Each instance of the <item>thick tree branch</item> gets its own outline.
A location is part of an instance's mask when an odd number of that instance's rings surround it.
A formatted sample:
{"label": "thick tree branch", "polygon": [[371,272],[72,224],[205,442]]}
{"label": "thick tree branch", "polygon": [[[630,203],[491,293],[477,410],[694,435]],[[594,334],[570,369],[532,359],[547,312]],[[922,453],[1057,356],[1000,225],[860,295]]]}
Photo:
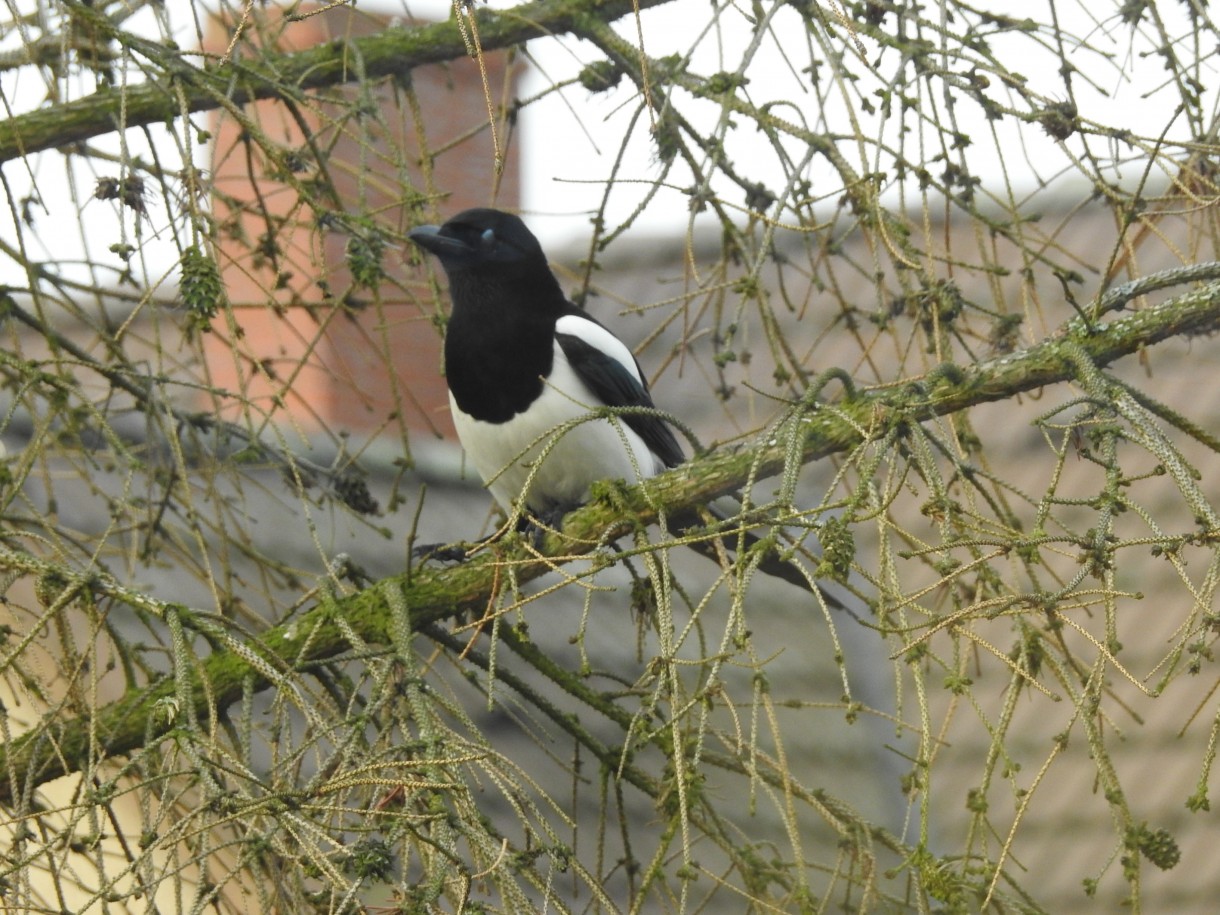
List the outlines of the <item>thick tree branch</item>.
{"label": "thick tree branch", "polygon": [[[0,802],[8,802],[29,788],[87,766],[93,746],[107,756],[127,755],[167,736],[189,715],[199,720],[238,701],[245,689],[263,690],[306,666],[333,659],[352,648],[342,628],[349,625],[366,642],[388,644],[395,606],[406,607],[412,631],[468,611],[483,612],[504,582],[509,564],[517,581],[523,583],[596,548],[608,530],[621,537],[638,524],[698,506],[739,487],[751,477],[779,472],[794,452],[785,434],[799,436],[797,453],[802,463],[848,450],[901,422],[916,422],[1076,378],[1083,360],[1101,367],[1170,337],[1200,335],[1220,330],[1220,284],[1208,284],[1154,307],[1098,325],[1074,319],[1056,336],[1023,351],[964,368],[947,366],[915,385],[858,395],[832,407],[812,403],[795,405],[787,421],[756,447],[705,455],[623,493],[621,508],[598,500],[566,516],[563,535],[549,534],[539,555],[510,546],[448,569],[427,568],[387,579],[359,593],[327,602],[248,643],[212,654],[189,672],[191,707],[165,713],[184,692],[172,677],[136,691],[92,716],[45,724],[0,750]],[[147,611],[149,599],[134,600],[120,585],[96,574],[67,585]],[[166,603],[156,613],[177,615],[185,627],[216,638],[219,629],[203,614]],[[0,552],[0,568],[37,573],[27,555],[7,548]]]}
{"label": "thick tree branch", "polygon": [[[152,60],[165,77],[125,88],[103,89],[75,101],[50,106],[0,121],[0,163],[54,147],[62,147],[118,130],[172,120],[187,113],[219,108],[222,100],[237,104],[351,82],[359,77],[409,76],[412,67],[467,57],[467,46],[455,20],[420,27],[392,27],[370,36],[350,40],[338,39],[305,51],[287,54],[270,54],[248,63],[235,59],[223,64],[197,67],[187,63],[182,52],[115,29],[105,17],[95,14],[91,21],[100,28],[108,28],[110,37]],[[500,49],[535,38],[571,32],[577,24],[593,19],[611,22],[638,9],[662,5],[666,0],[539,0],[498,13],[485,9],[477,10],[478,32],[483,51]]]}

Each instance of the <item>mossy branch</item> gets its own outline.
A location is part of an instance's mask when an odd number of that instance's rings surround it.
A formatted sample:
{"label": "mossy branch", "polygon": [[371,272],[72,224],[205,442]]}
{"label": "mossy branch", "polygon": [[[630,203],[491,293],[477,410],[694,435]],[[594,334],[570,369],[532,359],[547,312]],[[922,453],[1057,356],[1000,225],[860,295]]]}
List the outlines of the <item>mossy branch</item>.
{"label": "mossy branch", "polygon": [[[187,715],[202,720],[212,711],[233,705],[246,689],[263,690],[304,668],[336,657],[351,649],[345,626],[368,642],[388,644],[391,613],[387,593],[405,602],[413,631],[469,611],[484,612],[506,579],[505,567],[513,566],[511,578],[521,584],[586,553],[642,523],[654,522],[661,512],[673,516],[738,488],[748,479],[781,471],[793,450],[773,437],[750,448],[711,453],[619,494],[622,498],[592,502],[565,517],[563,534],[548,534],[539,554],[511,542],[455,567],[418,569],[384,580],[356,594],[332,599],[232,650],[213,653],[185,675],[194,679],[194,708],[174,707],[180,689],[172,676],[137,690],[88,717],[49,721],[0,749],[0,802],[6,802],[47,781],[87,767],[94,751],[110,757],[130,754],[170,734]],[[1220,284],[1207,284],[1156,306],[1098,325],[1075,319],[1052,338],[1028,349],[964,368],[946,367],[921,383],[860,394],[831,408],[811,404],[794,404],[791,428],[800,429],[799,459],[804,463],[848,450],[899,423],[912,423],[1076,378],[1084,359],[1094,370],[1170,337],[1206,334],[1220,329]],[[104,576],[94,574],[65,584],[161,616],[174,610],[185,627],[215,639],[218,628],[208,615],[134,594]],[[38,575],[42,561],[10,547],[0,548],[0,568]]]}
{"label": "mossy branch", "polygon": [[[101,90],[65,104],[52,105],[0,121],[0,163],[47,149],[66,146],[119,130],[170,121],[189,113],[218,108],[223,102],[237,105],[283,95],[296,96],[300,91],[389,76],[408,78],[413,67],[467,57],[467,45],[455,20],[419,27],[395,26],[366,37],[335,40],[304,51],[284,54],[268,54],[249,62],[236,59],[195,67],[181,50],[124,33],[104,17],[82,4],[74,8],[105,34],[146,58],[165,75],[139,85]],[[499,12],[479,8],[477,15],[480,43],[484,52],[504,48],[535,38],[563,34],[592,17],[609,22],[669,0],[540,0]]]}

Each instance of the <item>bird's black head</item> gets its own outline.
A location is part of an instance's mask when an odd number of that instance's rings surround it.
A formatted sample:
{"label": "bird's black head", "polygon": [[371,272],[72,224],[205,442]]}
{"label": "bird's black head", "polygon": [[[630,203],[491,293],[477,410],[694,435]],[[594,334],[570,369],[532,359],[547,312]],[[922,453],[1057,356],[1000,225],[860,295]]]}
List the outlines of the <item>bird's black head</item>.
{"label": "bird's black head", "polygon": [[426,225],[417,227],[408,233],[408,237],[421,247],[437,256],[449,275],[472,270],[491,273],[508,272],[525,269],[549,271],[544,253],[538,241],[518,216],[488,208],[473,208],[459,213],[440,226]]}
{"label": "bird's black head", "polygon": [[[548,264],[539,242],[519,217],[495,209],[477,208],[463,211],[440,226],[420,226],[407,233],[411,240],[438,257],[447,274],[455,321],[484,322],[534,320],[542,327],[570,306]],[[551,342],[547,336],[545,352],[550,353]],[[489,333],[489,324],[481,332]]]}

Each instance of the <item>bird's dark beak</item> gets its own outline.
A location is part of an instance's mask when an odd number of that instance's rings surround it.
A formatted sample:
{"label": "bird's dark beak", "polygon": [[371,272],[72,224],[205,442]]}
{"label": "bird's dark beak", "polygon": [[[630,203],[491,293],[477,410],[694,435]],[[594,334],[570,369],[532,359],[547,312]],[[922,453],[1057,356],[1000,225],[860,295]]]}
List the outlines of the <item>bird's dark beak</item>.
{"label": "bird's dark beak", "polygon": [[468,244],[460,240],[447,235],[441,234],[441,227],[434,225],[421,225],[408,232],[408,238],[413,242],[443,260],[457,260],[469,257],[474,253]]}

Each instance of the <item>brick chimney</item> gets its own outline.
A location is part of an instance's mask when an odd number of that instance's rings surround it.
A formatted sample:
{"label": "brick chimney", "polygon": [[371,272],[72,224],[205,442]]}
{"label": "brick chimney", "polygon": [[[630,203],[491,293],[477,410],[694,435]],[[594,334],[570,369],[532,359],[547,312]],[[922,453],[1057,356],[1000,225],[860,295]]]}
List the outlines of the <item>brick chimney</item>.
{"label": "brick chimney", "polygon": [[[220,265],[232,312],[215,319],[204,341],[211,384],[238,395],[217,402],[225,416],[260,423],[264,414],[306,432],[318,429],[452,434],[441,367],[441,334],[424,274],[408,262],[417,255],[401,237],[413,226],[474,205],[520,206],[519,170],[515,149],[506,148],[503,171],[497,179],[482,76],[476,59],[460,59],[449,64],[418,67],[409,74],[415,101],[404,86],[383,80],[328,90],[340,103],[289,106],[275,99],[246,105],[252,126],[283,151],[279,161],[265,155],[233,115],[221,117],[213,131],[214,212],[218,220]],[[291,22],[269,18],[248,21],[242,39],[292,52],[337,38],[356,38],[389,27],[389,20],[343,6]],[[371,287],[353,285],[347,250],[381,228],[383,279]],[[511,97],[516,69],[506,53],[484,56],[492,102]],[[299,188],[326,172],[340,197],[315,210],[302,204]],[[232,26],[213,19],[208,51],[223,54],[232,38]],[[368,101],[358,116],[349,102]]]}

